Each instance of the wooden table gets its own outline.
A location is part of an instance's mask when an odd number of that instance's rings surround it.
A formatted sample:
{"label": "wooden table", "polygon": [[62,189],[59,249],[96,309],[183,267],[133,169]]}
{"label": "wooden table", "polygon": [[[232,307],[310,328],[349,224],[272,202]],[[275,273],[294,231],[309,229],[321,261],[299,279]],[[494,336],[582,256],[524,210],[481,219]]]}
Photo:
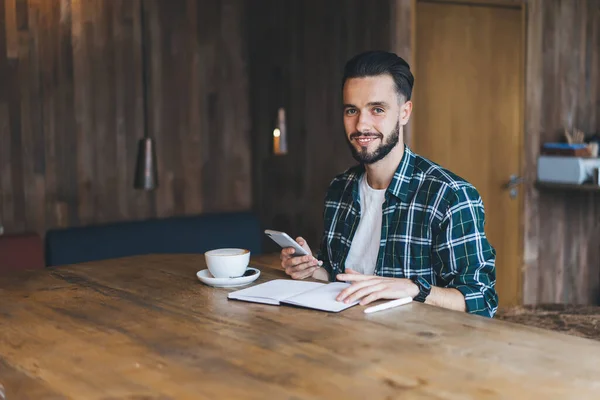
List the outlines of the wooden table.
{"label": "wooden table", "polygon": [[[228,290],[209,287],[198,281],[194,273],[204,268],[203,255],[156,255],[97,262],[0,277],[0,383],[5,386],[7,400],[20,399],[241,399],[391,398],[412,399],[486,399],[491,398],[522,399],[597,399],[600,392],[600,344],[590,340],[441,309],[417,303],[366,316],[361,305],[336,314],[297,308],[226,300]],[[252,265],[262,270],[258,283],[284,276],[275,257],[254,257]]]}

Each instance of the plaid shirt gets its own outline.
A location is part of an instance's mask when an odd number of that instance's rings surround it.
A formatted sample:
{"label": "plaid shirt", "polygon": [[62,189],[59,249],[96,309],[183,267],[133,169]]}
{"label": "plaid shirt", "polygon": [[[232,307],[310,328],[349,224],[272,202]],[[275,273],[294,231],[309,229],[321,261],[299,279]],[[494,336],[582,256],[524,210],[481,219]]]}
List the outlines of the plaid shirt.
{"label": "plaid shirt", "polygon": [[[498,297],[495,288],[495,250],[487,240],[484,230],[485,219],[483,202],[476,189],[470,184],[451,172],[416,154],[406,146],[404,155],[385,194],[385,201],[382,207],[383,214],[380,246],[374,274],[379,276],[401,278],[424,277],[431,285],[448,288],[456,288],[464,295],[468,312],[493,318],[497,308]],[[335,276],[345,270],[345,263],[360,217],[359,179],[365,171],[363,165],[351,168],[331,181],[325,200],[324,217],[324,233],[318,257],[329,274],[330,281],[335,281]]]}

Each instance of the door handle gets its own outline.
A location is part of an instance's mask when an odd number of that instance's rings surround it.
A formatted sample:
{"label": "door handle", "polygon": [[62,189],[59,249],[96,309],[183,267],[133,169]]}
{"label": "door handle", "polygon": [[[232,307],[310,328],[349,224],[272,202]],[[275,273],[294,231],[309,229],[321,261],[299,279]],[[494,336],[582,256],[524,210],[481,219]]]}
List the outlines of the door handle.
{"label": "door handle", "polygon": [[520,184],[524,183],[525,179],[516,175],[511,175],[510,178],[505,187],[508,189],[514,188]]}
{"label": "door handle", "polygon": [[512,199],[516,198],[518,194],[518,190],[517,187],[525,182],[525,178],[512,174],[514,175],[511,175],[508,182],[506,183],[505,188],[510,190],[509,194]]}

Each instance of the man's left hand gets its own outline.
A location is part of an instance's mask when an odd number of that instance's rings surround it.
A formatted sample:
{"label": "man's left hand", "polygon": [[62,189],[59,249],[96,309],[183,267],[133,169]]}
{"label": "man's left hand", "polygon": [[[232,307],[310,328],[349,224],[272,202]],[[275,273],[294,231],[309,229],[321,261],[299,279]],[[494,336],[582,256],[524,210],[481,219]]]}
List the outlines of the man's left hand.
{"label": "man's left hand", "polygon": [[419,294],[419,288],[411,280],[403,278],[388,278],[377,276],[361,274],[347,268],[346,273],[337,275],[338,280],[352,283],[351,286],[340,292],[336,299],[338,301],[348,303],[360,300],[360,305],[365,305],[379,299],[397,299],[405,297],[409,297],[413,298]]}

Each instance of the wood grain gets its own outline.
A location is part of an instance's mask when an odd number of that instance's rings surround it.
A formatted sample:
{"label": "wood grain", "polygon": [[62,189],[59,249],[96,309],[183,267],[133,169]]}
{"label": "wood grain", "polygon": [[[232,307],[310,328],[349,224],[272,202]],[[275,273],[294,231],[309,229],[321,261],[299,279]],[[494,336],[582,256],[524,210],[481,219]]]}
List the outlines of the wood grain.
{"label": "wood grain", "polygon": [[[416,0],[393,0],[391,3],[391,23],[390,27],[391,37],[390,49],[408,62],[414,72],[417,66],[415,60],[414,54],[415,48],[415,31],[414,27],[415,21]],[[413,126],[412,119],[408,124],[404,126],[404,140],[407,145],[412,146],[413,140],[412,132]]]}
{"label": "wood grain", "polygon": [[524,239],[523,262],[523,304],[535,304],[538,297],[539,281],[531,278],[542,273],[538,261],[542,243],[540,228],[539,211],[540,206],[539,194],[534,185],[529,183],[537,181],[537,159],[541,142],[540,135],[542,131],[542,92],[544,64],[540,53],[543,41],[543,6],[541,2],[533,1],[528,4],[527,11],[527,32],[526,79],[525,93],[526,103],[524,127],[523,177],[527,183],[523,188],[523,231]]}
{"label": "wood grain", "polygon": [[521,5],[527,2],[527,0],[418,0],[419,2],[426,3],[442,3],[458,5],[479,6],[490,7],[511,8],[520,9]]}
{"label": "wood grain", "polygon": [[600,116],[599,95],[600,82],[599,71],[600,42],[598,34],[600,27],[600,4],[596,1],[583,1],[571,2],[530,0],[528,4],[528,34],[526,124],[526,176],[528,183],[525,199],[525,238],[524,304],[550,303],[597,304],[600,300],[600,223],[600,207],[595,190],[579,193],[567,187],[562,190],[548,190],[535,184],[536,166],[540,145],[545,142],[562,140],[564,129],[578,128],[589,134],[597,131],[597,121]]}
{"label": "wood grain", "polygon": [[[12,367],[0,358],[0,392],[12,398],[16,398],[26,400],[44,399],[53,400],[64,400],[66,397],[57,393],[40,380],[32,377],[27,374]],[[8,387],[8,393],[6,391]]]}
{"label": "wood grain", "polygon": [[[149,51],[147,61],[141,58],[140,0],[90,1],[52,0],[3,0],[0,4],[0,81],[3,89],[0,95],[0,167],[0,220],[8,233],[35,231],[43,235],[47,229],[216,211],[238,211],[251,209],[251,162],[247,59],[243,26],[245,2],[232,0],[228,2],[185,0],[170,1],[144,0],[147,14]],[[144,62],[151,69],[149,130],[157,142],[160,187],[154,193],[133,190],[133,177],[138,139],[143,138],[142,93],[141,71]],[[216,10],[207,16],[204,7]]]}
{"label": "wood grain", "polygon": [[[11,166],[10,155],[10,144],[11,140],[10,133],[9,117],[8,98],[6,91],[0,91],[0,188],[12,187],[12,179],[10,171]],[[13,218],[13,199],[12,192],[2,189],[0,192],[0,226],[8,225],[12,224]],[[7,64],[6,43],[6,29],[0,29],[0,84],[3,88],[6,87],[7,72],[6,68]],[[0,22],[5,21],[6,5],[4,0],[0,0]]]}
{"label": "wood grain", "polygon": [[[209,287],[197,281],[195,272],[205,267],[202,255],[160,255],[104,261],[0,277],[0,307],[0,371],[8,399],[41,397],[94,399],[149,398],[159,399],[208,398],[277,398],[401,398],[405,399],[504,398],[596,398],[598,389],[597,368],[600,347],[591,340],[442,309],[417,303],[367,316],[359,306],[334,315],[305,309],[226,300],[229,290]],[[258,283],[284,277],[276,255],[253,259],[252,265],[262,270]]]}
{"label": "wood grain", "polygon": [[4,0],[5,11],[4,20],[4,25],[6,37],[6,57],[10,59],[14,59],[18,58],[19,48],[19,41],[17,19],[16,0]]}
{"label": "wood grain", "polygon": [[21,133],[22,120],[22,113],[19,105],[21,96],[20,89],[18,84],[19,64],[16,59],[7,59],[6,78],[6,88],[8,99],[8,120],[11,138],[10,143],[10,173],[12,174],[13,214],[14,222],[19,229],[23,229],[26,223],[25,196],[25,186],[23,180],[23,155],[21,151],[22,139]]}

